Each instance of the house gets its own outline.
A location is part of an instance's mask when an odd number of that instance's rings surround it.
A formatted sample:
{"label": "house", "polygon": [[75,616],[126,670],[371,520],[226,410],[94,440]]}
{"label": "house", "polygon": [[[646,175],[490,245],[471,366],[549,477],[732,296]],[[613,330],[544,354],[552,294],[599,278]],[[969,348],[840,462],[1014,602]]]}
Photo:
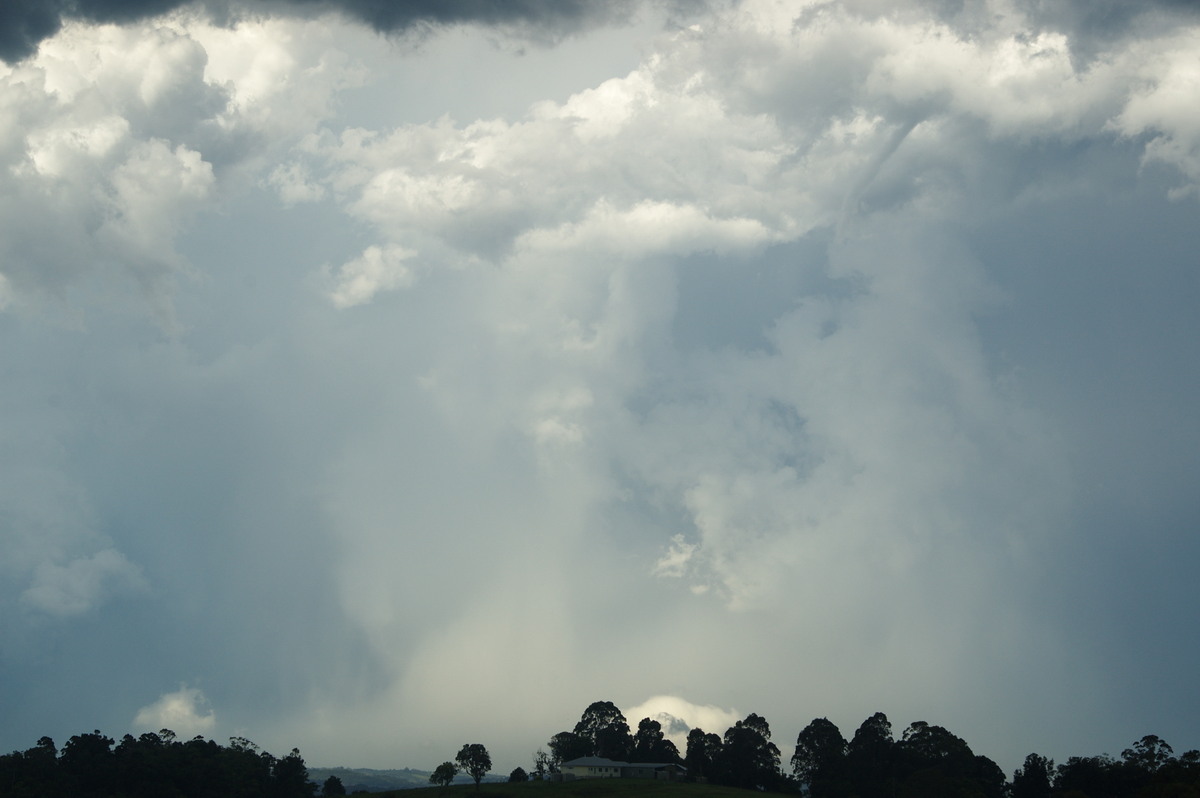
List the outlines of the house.
{"label": "house", "polygon": [[565,762],[560,765],[560,771],[565,779],[602,778],[622,778],[621,768],[630,764],[599,757],[591,756],[579,758]]}
{"label": "house", "polygon": [[563,780],[605,778],[633,778],[667,780],[678,780],[686,776],[686,768],[674,763],[634,763],[612,760],[600,757],[588,756],[561,763],[560,770]]}

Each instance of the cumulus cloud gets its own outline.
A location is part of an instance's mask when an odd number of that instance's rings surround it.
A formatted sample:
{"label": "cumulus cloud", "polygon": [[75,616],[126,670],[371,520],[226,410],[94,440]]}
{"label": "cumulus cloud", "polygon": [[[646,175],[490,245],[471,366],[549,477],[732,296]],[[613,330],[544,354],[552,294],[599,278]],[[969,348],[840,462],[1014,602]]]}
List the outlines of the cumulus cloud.
{"label": "cumulus cloud", "polygon": [[[1072,479],[1049,419],[1028,404],[979,332],[978,319],[1003,311],[1008,300],[970,236],[992,203],[1031,201],[1045,192],[1078,190],[1020,161],[1039,142],[1105,147],[1146,81],[1176,80],[1133,45],[1088,68],[1073,57],[1069,38],[1018,14],[978,36],[965,36],[952,19],[861,14],[852,6],[826,6],[804,21],[789,4],[745,3],[731,14],[673,34],[638,69],[557,103],[536,104],[522,120],[437,121],[386,131],[350,130],[324,136],[310,148],[349,214],[372,225],[385,245],[416,248],[475,309],[470,347],[452,337],[437,345],[439,363],[420,382],[452,428],[495,443],[521,432],[540,466],[596,479],[569,539],[587,529],[591,550],[622,549],[637,571],[681,581],[694,601],[716,600],[735,612],[772,614],[790,636],[815,640],[862,664],[877,650],[911,679],[930,673],[965,686],[976,675],[1027,667],[1016,653],[1027,639],[1057,658],[1044,633],[992,599],[1062,530]],[[789,259],[790,292],[773,303],[734,305],[767,255]],[[689,312],[715,326],[729,312],[754,334],[744,338],[704,337],[677,324]],[[654,518],[642,538],[605,528],[642,501]],[[734,288],[689,308],[690,290],[724,269]],[[422,650],[422,674],[450,669],[462,650],[439,645]],[[841,672],[833,691],[845,696],[878,673],[866,664]],[[589,397],[566,408],[546,399],[569,394]],[[837,610],[788,613],[783,607],[831,607]],[[1006,642],[981,644],[983,627]],[[904,653],[908,639],[928,655]],[[489,397],[483,411],[469,397]]]}
{"label": "cumulus cloud", "polygon": [[373,246],[366,249],[359,258],[342,265],[337,271],[335,279],[336,285],[329,296],[337,308],[344,308],[369,302],[377,293],[411,285],[414,278],[412,272],[404,263],[417,255],[415,251],[396,246],[381,247]]}
{"label": "cumulus cloud", "polygon": [[[288,34],[316,23],[256,21],[233,31],[185,14],[122,27],[72,24],[20,65],[0,68],[0,92],[7,122],[0,126],[0,163],[11,177],[0,191],[0,207],[6,209],[1,223],[0,268],[9,295],[36,300],[63,296],[83,280],[119,275],[141,291],[166,326],[174,325],[172,303],[177,277],[190,271],[175,245],[179,234],[213,201],[221,185],[238,184],[242,166],[280,146],[280,138],[299,138],[327,113],[332,92],[358,79],[350,59],[331,57],[319,43],[308,51],[290,51],[281,44]],[[321,192],[297,169],[273,172],[269,180],[291,203],[317,197]]]}
{"label": "cumulus cloud", "polygon": [[311,177],[302,163],[292,163],[278,166],[272,171],[267,180],[268,185],[276,189],[282,202],[288,206],[308,202],[313,202],[322,199],[326,193],[324,187],[313,182]]}
{"label": "cumulus cloud", "polygon": [[[687,564],[709,563],[735,604],[769,588],[772,570],[795,567],[797,530],[832,541],[881,523],[908,525],[895,502],[906,495],[965,508],[982,499],[958,494],[962,469],[1005,450],[1017,458],[1003,468],[1017,481],[1036,462],[1054,468],[1039,447],[1037,423],[993,389],[969,320],[991,302],[988,283],[968,254],[899,232],[918,217],[939,213],[949,196],[936,171],[965,169],[952,150],[935,155],[928,148],[952,118],[980,120],[996,135],[1075,134],[1081,115],[1053,100],[1075,76],[1060,39],[1026,41],[1014,35],[976,44],[958,39],[950,29],[830,10],[822,26],[795,32],[785,6],[752,4],[726,28],[677,33],[669,56],[655,57],[634,72],[556,105],[540,105],[519,125],[493,120],[455,129],[446,122],[405,128],[385,137],[353,131],[323,145],[340,191],[359,192],[348,209],[375,224],[391,241],[417,242],[466,262],[481,257],[500,261],[513,283],[530,286],[501,311],[513,319],[504,331],[515,351],[544,352],[540,368],[574,370],[584,381],[623,386],[624,394],[592,389],[597,401],[570,426],[539,424],[534,436],[588,438],[588,423],[609,427],[620,419],[619,405],[649,388],[633,377],[662,346],[671,288],[687,272],[657,269],[647,260],[710,253],[718,257],[745,256],[844,220],[848,201],[875,202],[875,216],[857,215],[830,269],[850,290],[837,302],[814,296],[793,313],[758,319],[775,353],[747,361],[725,352],[681,367],[696,398],[671,398],[671,381],[661,380],[635,440],[653,443],[608,451],[691,514],[699,541],[685,544],[660,572],[679,575]],[[788,69],[771,73],[778,84],[800,69],[821,37],[855,41],[867,65],[849,91],[859,102],[831,109],[823,130],[788,129],[779,118],[749,111],[736,69],[711,75],[705,55],[723,49],[730,32],[744,49],[777,53]],[[920,206],[887,214],[879,198],[899,141],[906,142],[905,163],[892,167],[911,180],[922,169],[936,179],[892,198]],[[820,507],[868,509],[884,484],[891,485],[878,517],[824,518]],[[725,462],[715,462],[711,441],[727,430]],[[905,464],[915,456],[942,469],[925,475]],[[948,54],[932,66],[915,55],[941,46]],[[771,462],[773,447],[753,448],[771,438],[792,443]],[[736,419],[728,401],[748,402],[756,414]],[[851,391],[871,398],[869,409],[845,402]],[[876,419],[871,436],[861,434],[864,408]],[[899,480],[922,479],[910,494],[898,488]],[[895,381],[910,371],[923,376],[910,386]],[[943,525],[949,531],[966,522],[950,514]],[[1113,91],[1095,91],[1099,104],[1111,103]],[[851,499],[843,490],[861,491],[872,500]],[[782,376],[800,371],[806,380],[790,383]],[[692,429],[710,430],[690,447]],[[752,398],[730,397],[729,383]],[[600,433],[597,441],[626,440]]]}
{"label": "cumulus cloud", "polygon": [[1185,186],[1171,193],[1177,198],[1200,190],[1200,115],[1189,100],[1200,88],[1200,70],[1189,54],[1194,44],[1194,36],[1184,35],[1178,37],[1166,36],[1152,45],[1141,44],[1137,49],[1154,48],[1138,53],[1143,81],[1132,93],[1120,114],[1110,121],[1111,127],[1127,137],[1149,136],[1144,157],[1146,162],[1160,162],[1176,168],[1185,177]]}
{"label": "cumulus cloud", "polygon": [[34,571],[32,584],[21,594],[22,601],[31,608],[54,616],[65,617],[85,614],[111,598],[144,592],[148,585],[140,569],[115,549],[106,549],[89,556],[75,559],[64,564],[42,563]]}
{"label": "cumulus cloud", "polygon": [[198,735],[205,736],[210,735],[217,725],[216,714],[201,690],[181,685],[179,690],[161,695],[156,701],[139,709],[133,720],[134,727],[142,730],[157,731],[161,729],[169,729],[181,738],[190,738]]}
{"label": "cumulus cloud", "polygon": [[631,728],[636,730],[638,722],[644,717],[660,721],[665,735],[674,742],[681,753],[686,752],[686,738],[691,729],[702,729],[707,733],[723,734],[726,729],[745,717],[733,709],[725,709],[717,706],[696,704],[680,697],[668,695],[654,696],[639,704],[622,710],[629,721]]}
{"label": "cumulus cloud", "polygon": [[62,463],[40,451],[36,439],[61,435],[53,422],[30,411],[23,389],[12,391],[9,409],[25,428],[16,430],[12,424],[0,429],[0,437],[8,451],[22,454],[18,462],[6,461],[0,465],[4,486],[0,491],[0,538],[4,542],[6,557],[0,569],[0,601],[12,597],[18,606],[36,615],[69,618],[99,611],[112,601],[140,596],[150,589],[142,568],[93,528],[98,517],[86,487],[66,474]]}
{"label": "cumulus cloud", "polygon": [[653,572],[657,575],[678,578],[685,574],[689,563],[698,548],[698,544],[688,542],[682,534],[676,534],[671,539],[671,543],[668,552],[661,557],[655,564]]}
{"label": "cumulus cloud", "polygon": [[[1073,58],[1069,38],[1018,14],[976,36],[964,36],[953,20],[917,15],[876,16],[833,4],[802,21],[789,4],[745,3],[731,14],[673,34],[638,69],[557,103],[537,104],[523,120],[438,121],[386,131],[350,130],[324,136],[310,147],[349,214],[372,225],[386,246],[410,247],[465,276],[443,278],[467,292],[481,326],[468,356],[449,338],[421,384],[448,412],[446,424],[504,439],[511,424],[546,462],[566,472],[621,475],[598,483],[587,512],[598,526],[634,495],[668,518],[643,540],[621,538],[647,570],[683,582],[698,601],[714,596],[736,611],[757,612],[849,593],[837,614],[852,628],[843,645],[865,651],[877,633],[878,594],[889,593],[911,639],[940,639],[939,629],[963,629],[960,644],[940,643],[938,671],[982,669],[962,615],[927,611],[942,599],[1001,628],[1014,623],[981,586],[1013,579],[1062,524],[1071,478],[1047,419],[1011,388],[978,330],[977,319],[1002,311],[1007,300],[969,237],[989,203],[1018,201],[1061,188],[1011,155],[1044,141],[1105,146],[1145,85],[1178,79],[1135,44],[1088,68]],[[739,276],[772,251],[793,253],[791,293],[780,303],[736,308],[758,343],[685,332],[677,325],[706,258]],[[828,634],[824,618],[797,616],[785,622],[799,636]],[[701,310],[715,322],[738,295],[728,292]],[[565,408],[546,399],[570,393],[589,398]],[[802,246],[833,230],[819,257]],[[476,418],[471,394],[489,396],[489,407]],[[462,280],[488,286],[483,300]]]}

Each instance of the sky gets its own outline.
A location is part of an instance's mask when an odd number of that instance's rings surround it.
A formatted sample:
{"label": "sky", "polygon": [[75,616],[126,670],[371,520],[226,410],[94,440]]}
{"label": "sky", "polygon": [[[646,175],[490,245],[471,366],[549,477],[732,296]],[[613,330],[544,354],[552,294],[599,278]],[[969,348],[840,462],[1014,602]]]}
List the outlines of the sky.
{"label": "sky", "polygon": [[660,712],[717,734],[753,711],[767,718],[786,761],[807,722],[828,716],[847,737],[877,710],[900,732],[918,719],[948,728],[1010,773],[1026,756],[1114,755],[1149,733],[1183,751],[1198,747],[1200,545],[1200,8],[1194,3],[1003,0],[423,3],[118,0],[19,2],[0,11],[0,751],[90,731],[246,737],[278,755],[298,746],[310,766],[434,768],[468,742],[484,742],[505,774],[598,700],[615,701],[632,723]]}

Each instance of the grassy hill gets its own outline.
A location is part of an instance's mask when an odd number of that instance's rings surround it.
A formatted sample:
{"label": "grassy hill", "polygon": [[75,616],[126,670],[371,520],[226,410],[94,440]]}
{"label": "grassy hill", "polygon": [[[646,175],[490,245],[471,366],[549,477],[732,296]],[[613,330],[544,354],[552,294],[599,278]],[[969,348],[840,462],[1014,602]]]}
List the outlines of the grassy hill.
{"label": "grassy hill", "polygon": [[482,783],[477,793],[474,785],[452,785],[446,788],[431,787],[400,790],[372,794],[372,798],[473,798],[477,795],[481,798],[747,798],[761,793],[728,787],[637,779],[582,779],[564,782]]}
{"label": "grassy hill", "polygon": [[382,770],[376,769],[338,767],[334,768],[308,767],[309,780],[321,786],[329,776],[336,776],[349,792],[357,787],[365,788],[378,795],[381,791],[429,786],[429,771],[416,770],[411,768]]}

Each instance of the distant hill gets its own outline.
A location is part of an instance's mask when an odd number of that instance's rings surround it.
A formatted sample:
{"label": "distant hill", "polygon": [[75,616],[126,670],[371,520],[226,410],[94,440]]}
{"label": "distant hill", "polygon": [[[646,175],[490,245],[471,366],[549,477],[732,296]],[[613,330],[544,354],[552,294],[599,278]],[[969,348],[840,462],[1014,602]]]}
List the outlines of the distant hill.
{"label": "distant hill", "polygon": [[[337,767],[332,768],[308,767],[309,781],[321,786],[330,776],[336,776],[342,783],[348,793],[364,790],[372,793],[430,787],[429,777],[432,772],[408,768],[383,770],[377,769]],[[454,784],[474,784],[469,778],[460,774]],[[484,782],[503,780],[498,774],[489,774]]]}
{"label": "distant hill", "polygon": [[541,782],[507,783],[506,778],[502,781],[482,784],[478,793],[473,784],[462,785],[457,783],[446,789],[426,786],[419,790],[383,794],[375,798],[762,798],[781,794],[702,784],[633,779],[587,779],[564,782]]}
{"label": "distant hill", "polygon": [[309,780],[321,786],[330,776],[336,776],[342,783],[348,794],[357,790],[366,790],[370,792],[377,792],[430,786],[429,781],[430,772],[408,769],[379,770],[375,769],[337,767],[331,768],[308,767]]}

